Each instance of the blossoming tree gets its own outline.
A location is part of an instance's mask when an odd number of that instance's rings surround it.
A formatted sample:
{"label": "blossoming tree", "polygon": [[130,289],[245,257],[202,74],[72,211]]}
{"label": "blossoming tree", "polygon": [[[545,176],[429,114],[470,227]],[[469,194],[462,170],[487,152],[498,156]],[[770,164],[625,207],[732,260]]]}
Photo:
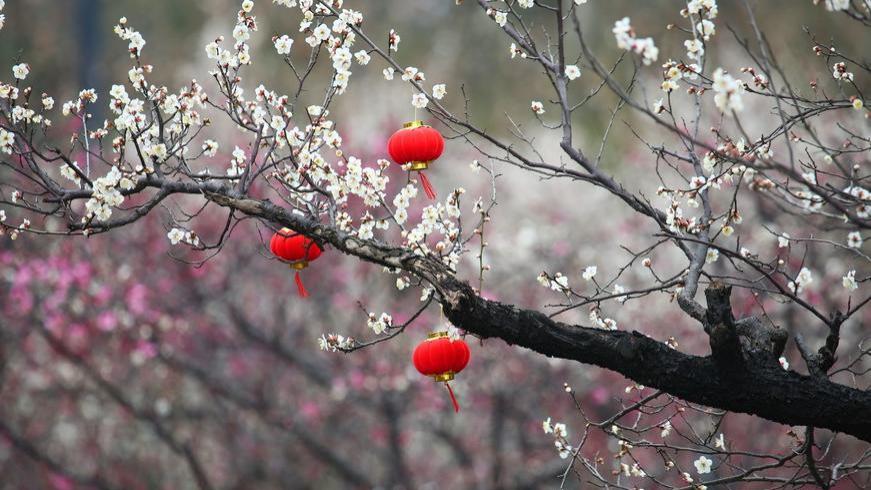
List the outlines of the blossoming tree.
{"label": "blossoming tree", "polygon": [[[367,337],[325,331],[319,340],[321,350],[359,354],[401,336],[424,314],[443,314],[455,336],[503,341],[545,356],[604,368],[632,380],[621,410],[602,418],[590,413],[570,383],[564,387],[583,423],[542,423],[564,461],[549,474],[621,488],[646,486],[695,487],[741,482],[777,485],[868,484],[871,400],[867,338],[869,262],[862,240],[871,225],[868,120],[863,94],[871,67],[861,57],[807,32],[807,54],[822,66],[811,84],[792,78],[777,59],[750,2],[729,5],[744,12],[747,24],[731,31],[742,65],[713,63],[713,39],[725,36],[716,0],[692,0],[667,14],[668,29],[682,38],[676,47],[639,34],[651,27],[627,17],[613,21],[614,42],[600,49],[589,38],[601,30],[585,13],[586,0],[457,1],[461,15],[484,15],[494,36],[505,36],[506,58],[535,68],[551,92],[528,103],[539,129],[509,122],[507,133],[478,125],[462,92],[428,78],[400,55],[402,25],[384,33],[368,32],[361,1],[274,0],[273,5],[244,0],[231,33],[204,46],[212,71],[174,90],[149,81],[162,67],[148,59],[145,37],[124,17],[114,28],[130,54],[130,71],[105,95],[87,88],[65,103],[31,89],[29,63],[17,60],[0,89],[0,229],[10,239],[90,237],[134,228],[157,215],[169,221],[165,236],[178,258],[204,267],[233,253],[238,229],[249,229],[264,248],[273,232],[285,226],[316,241],[326,252],[381,266],[396,290],[415,290],[411,314],[401,321],[388,313],[367,313]],[[507,292],[492,300],[485,285],[504,278],[511,254],[489,253],[488,230],[498,222],[497,206],[508,207],[512,198],[499,193],[506,168],[559,190],[600,189],[633,220],[632,242],[623,245],[624,256],[562,273],[542,259],[537,282],[553,295],[539,309],[516,306]],[[487,191],[465,203],[465,189],[453,188],[442,202],[424,202],[412,175],[394,173],[386,156],[355,156],[342,136],[342,118],[333,109],[359,70],[381,70],[385,79],[411,90],[409,112],[433,120],[452,145],[468,146]],[[81,371],[184,461],[198,487],[230,486],[234,480],[202,461],[208,448],[192,447],[157,414],[145,410],[106,377],[56,317],[44,315],[35,327],[48,346]],[[270,39],[297,89],[284,95],[245,78],[254,61],[249,42],[264,31],[262,12],[299,17],[299,34],[276,34]],[[159,358],[219,394],[226,403],[259,412],[266,424],[288,428],[242,386],[229,388],[178,356],[168,355],[152,340],[128,339],[139,359]],[[789,425],[793,448],[767,447],[759,451],[735,447],[718,427],[728,411]],[[3,421],[0,431],[12,445],[74,482],[106,488],[125,485],[114,476],[71,471]],[[607,153],[625,113],[645,179],[630,185],[609,169]],[[241,336],[297,366],[317,383],[326,381],[308,358],[268,340],[240,306],[228,313]],[[371,486],[373,480],[296,424],[288,429],[351,486]],[[827,0],[819,8],[848,22],[871,26],[871,3]],[[607,124],[595,141],[582,143],[575,126],[596,103],[607,110]],[[399,452],[395,420],[402,403],[373,395],[359,399],[385,422]],[[644,334],[644,325],[663,321],[643,311],[655,304],[672,321],[692,326],[686,336]],[[398,457],[393,485],[409,485],[413,478]],[[53,120],[78,121],[73,134],[58,135]],[[90,115],[98,103],[107,103],[112,116],[99,122]],[[51,262],[28,272],[51,282]],[[599,455],[610,440],[616,464]],[[694,420],[715,420],[713,429],[700,430]],[[120,320],[106,317],[98,322],[107,331]],[[620,312],[635,304],[644,306],[628,316]],[[513,280],[535,285],[535,274]],[[212,303],[190,291],[190,302]],[[3,267],[24,267],[8,258]],[[233,287],[229,273],[220,287]],[[790,365],[789,348],[799,354]]]}

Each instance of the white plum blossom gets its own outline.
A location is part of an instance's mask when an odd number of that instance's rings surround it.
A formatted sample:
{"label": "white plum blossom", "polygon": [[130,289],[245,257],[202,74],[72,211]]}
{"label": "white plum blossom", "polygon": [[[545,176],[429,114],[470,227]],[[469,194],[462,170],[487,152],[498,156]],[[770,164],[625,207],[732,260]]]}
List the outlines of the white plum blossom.
{"label": "white plum blossom", "polygon": [[180,243],[184,239],[185,235],[184,230],[177,228],[172,228],[167,235],[172,245],[176,245]]}
{"label": "white plum blossom", "polygon": [[859,287],[855,278],[856,270],[850,270],[843,276],[842,281],[842,286],[849,291],[854,291]]}
{"label": "white plum blossom", "polygon": [[581,76],[581,71],[579,67],[575,65],[567,65],[565,68],[565,73],[566,77],[570,80],[575,80]]}
{"label": "white plum blossom", "polygon": [[672,425],[670,421],[666,421],[661,425],[660,426],[661,431],[660,433],[660,437],[664,439],[665,438],[669,436],[672,430]]}
{"label": "white plum blossom", "polygon": [[507,13],[503,11],[495,11],[493,15],[493,17],[496,22],[500,27],[504,27],[506,25],[507,21]]}
{"label": "white plum blossom", "polygon": [[0,128],[0,152],[8,154],[12,153],[15,136],[14,133],[6,131],[5,129]]}
{"label": "white plum blossom", "polygon": [[863,240],[859,231],[854,231],[847,234],[847,246],[851,248],[859,248],[863,245]]}
{"label": "white plum blossom", "polygon": [[443,84],[438,84],[434,85],[432,91],[432,95],[435,99],[440,100],[446,95],[446,85],[442,83]]}
{"label": "white plum blossom", "polygon": [[428,99],[426,94],[421,93],[413,94],[411,104],[416,108],[421,109],[425,108],[428,104]]}
{"label": "white plum blossom", "polygon": [[214,157],[219,149],[219,145],[216,141],[208,139],[204,141],[202,148],[204,155],[210,157]]}
{"label": "white plum blossom", "polygon": [[530,107],[533,113],[540,115],[544,113],[545,111],[543,104],[539,101],[537,101],[533,100]]}
{"label": "white plum blossom", "polygon": [[709,248],[706,253],[705,262],[706,264],[710,264],[715,262],[719,259],[719,255],[720,255],[718,250],[714,248]]}
{"label": "white plum blossom", "polygon": [[278,54],[283,55],[288,55],[290,52],[292,47],[293,41],[288,35],[284,35],[275,38],[274,42],[274,46]]}
{"label": "white plum blossom", "polygon": [[698,60],[704,55],[704,47],[703,42],[697,39],[691,40],[685,40],[684,45],[687,51],[688,58]]}
{"label": "white plum blossom", "polygon": [[782,233],[778,238],[778,248],[787,248],[789,245],[790,235],[787,233]]}
{"label": "white plum blossom", "polygon": [[785,357],[781,356],[778,360],[779,363],[784,370],[789,370],[789,363],[787,359]]}
{"label": "white plum blossom", "polygon": [[592,280],[595,276],[597,272],[597,266],[593,265],[591,266],[587,266],[584,270],[582,274],[582,278],[587,281],[588,281]]}
{"label": "white plum blossom", "polygon": [[825,6],[828,11],[839,11],[848,10],[850,6],[850,0],[825,0]]}
{"label": "white plum blossom", "polygon": [[393,67],[388,67],[384,69],[383,69],[382,73],[385,79],[389,81],[394,79],[394,75],[395,71]]}
{"label": "white plum blossom", "polygon": [[744,83],[727,74],[722,68],[717,68],[713,75],[713,88],[715,92],[714,102],[717,107],[722,112],[739,111],[743,109],[743,103],[741,96],[745,91],[745,87]]}
{"label": "white plum blossom", "polygon": [[358,64],[363,65],[367,65],[371,59],[369,53],[364,50],[360,50],[353,55]]}
{"label": "white plum blossom", "polygon": [[24,63],[20,63],[12,67],[13,76],[17,79],[22,80],[26,79],[26,78],[30,72],[30,68],[28,64]]}
{"label": "white plum blossom", "polygon": [[833,65],[833,79],[841,81],[852,81],[854,77],[853,73],[847,71],[846,64],[842,62],[839,62]]}
{"label": "white plum blossom", "polygon": [[398,44],[400,43],[401,39],[397,32],[393,29],[390,29],[388,39],[388,47],[390,51],[397,52],[398,50]]}
{"label": "white plum blossom", "polygon": [[696,30],[701,33],[705,41],[708,41],[715,33],[715,24],[710,21],[705,19],[700,22],[696,24]]}
{"label": "white plum blossom", "polygon": [[694,465],[698,474],[705,474],[710,473],[713,462],[712,460],[704,456],[700,456],[697,460],[694,461]]}
{"label": "white plum blossom", "polygon": [[718,10],[716,0],[690,0],[687,4],[686,10],[681,12],[684,16],[691,14],[696,15],[703,15],[709,19],[717,18]]}
{"label": "white plum blossom", "polygon": [[806,267],[802,267],[802,268],[794,281],[790,281],[788,285],[789,289],[795,294],[799,294],[803,292],[804,288],[813,282],[812,272]]}

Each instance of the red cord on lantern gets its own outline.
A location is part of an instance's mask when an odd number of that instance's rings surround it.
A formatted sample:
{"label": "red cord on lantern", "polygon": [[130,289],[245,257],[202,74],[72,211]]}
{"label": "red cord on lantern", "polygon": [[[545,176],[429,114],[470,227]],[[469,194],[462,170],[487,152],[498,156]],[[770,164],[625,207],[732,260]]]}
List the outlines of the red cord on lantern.
{"label": "red cord on lantern", "polygon": [[298,270],[295,274],[295,281],[298,291],[299,296],[305,298],[309,296],[309,294],[304,285],[302,281],[301,276]]}
{"label": "red cord on lantern", "polygon": [[429,180],[423,171],[421,171],[417,174],[419,175],[421,185],[425,193],[430,200],[436,200],[437,195]]}
{"label": "red cord on lantern", "polygon": [[445,384],[447,388],[453,404],[455,410],[455,414],[459,412],[460,408],[453,391],[449,383],[445,381]]}
{"label": "red cord on lantern", "polygon": [[449,382],[454,379],[455,375],[464,369],[470,360],[470,351],[466,343],[461,339],[451,339],[445,331],[430,333],[427,339],[416,347],[413,354],[413,362],[418,371],[425,375],[430,376],[437,382],[444,382],[448,390],[454,409],[458,413],[460,408]]}

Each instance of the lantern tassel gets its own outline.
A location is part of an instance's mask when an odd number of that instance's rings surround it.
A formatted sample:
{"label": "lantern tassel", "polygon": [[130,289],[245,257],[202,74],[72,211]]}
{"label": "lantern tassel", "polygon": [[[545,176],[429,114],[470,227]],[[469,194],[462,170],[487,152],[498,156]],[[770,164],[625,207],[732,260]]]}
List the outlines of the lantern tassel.
{"label": "lantern tassel", "polygon": [[295,275],[295,281],[298,289],[298,293],[300,297],[305,298],[309,296],[309,293],[304,286],[302,281],[301,276],[298,270]]}
{"label": "lantern tassel", "polygon": [[437,195],[429,180],[423,171],[418,172],[420,178],[420,182],[423,189],[425,193],[430,200],[436,200]]}
{"label": "lantern tassel", "polygon": [[445,385],[447,388],[456,414],[457,413],[458,413],[460,409],[459,405],[452,389],[449,383],[445,381]]}

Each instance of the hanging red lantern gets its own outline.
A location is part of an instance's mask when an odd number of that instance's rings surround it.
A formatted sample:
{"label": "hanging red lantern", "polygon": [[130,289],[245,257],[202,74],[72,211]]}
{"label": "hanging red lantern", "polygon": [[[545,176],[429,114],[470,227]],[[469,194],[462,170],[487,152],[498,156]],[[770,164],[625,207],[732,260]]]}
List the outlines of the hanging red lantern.
{"label": "hanging red lantern", "polygon": [[300,297],[308,297],[309,295],[302,282],[300,271],[306,268],[310,262],[315,260],[321,255],[322,251],[320,247],[312,240],[288,228],[283,228],[273,235],[270,241],[270,251],[277,257],[288,262],[290,267],[296,270],[295,279]]}
{"label": "hanging red lantern", "polygon": [[451,339],[446,331],[431,332],[425,340],[416,347],[413,354],[413,362],[418,371],[427,376],[431,376],[437,382],[444,382],[450,395],[455,411],[459,413],[459,405],[448,382],[454,379],[455,375],[464,369],[470,360],[470,351],[466,343],[461,339]]}
{"label": "hanging red lantern", "polygon": [[393,160],[400,165],[410,164],[409,170],[418,172],[421,185],[429,199],[436,199],[436,193],[424,172],[432,161],[440,157],[444,149],[444,139],[436,129],[424,124],[420,119],[404,124],[403,128],[395,132],[388,141],[388,150]]}

